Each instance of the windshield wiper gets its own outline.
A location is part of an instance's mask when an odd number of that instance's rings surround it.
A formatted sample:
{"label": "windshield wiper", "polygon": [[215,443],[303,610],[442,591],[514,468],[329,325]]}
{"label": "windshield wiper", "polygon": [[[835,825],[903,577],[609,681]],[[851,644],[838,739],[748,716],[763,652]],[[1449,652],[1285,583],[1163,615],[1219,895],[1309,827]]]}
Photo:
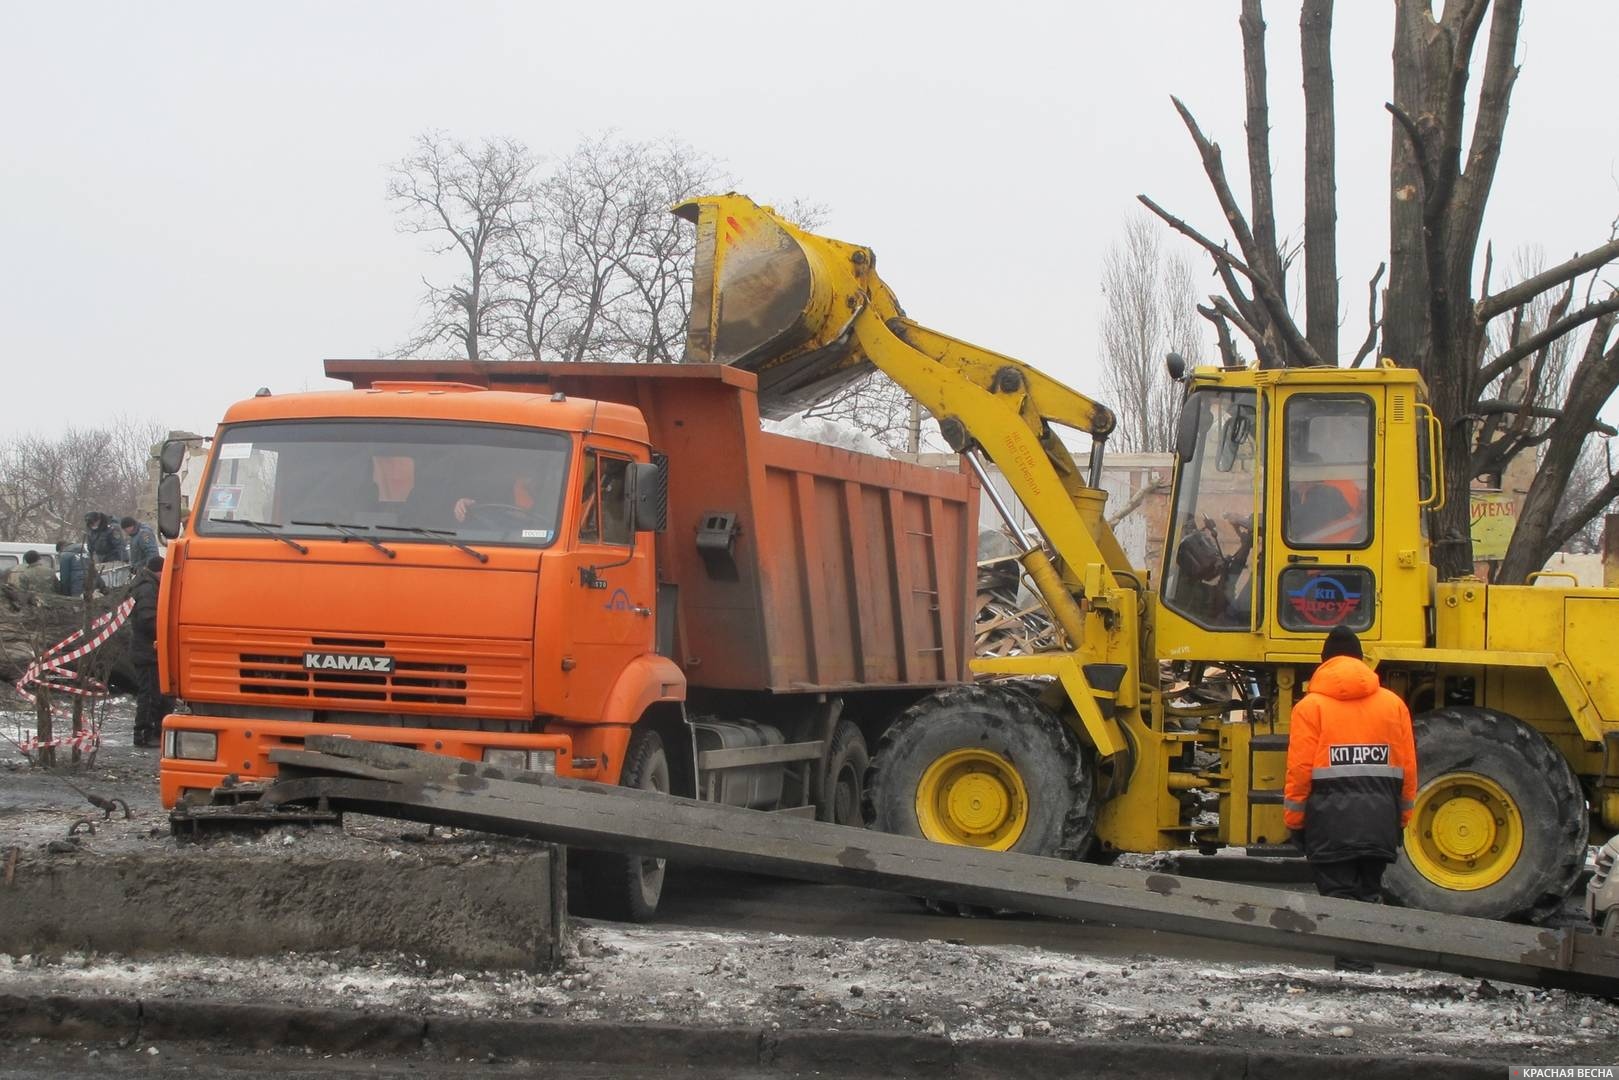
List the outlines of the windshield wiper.
{"label": "windshield wiper", "polygon": [[316,521],[292,520],[292,525],[298,525],[329,528],[342,534],[344,544],[352,539],[361,541],[371,546],[391,559],[396,557],[396,552],[388,548],[379,541],[358,531],[369,526]]}
{"label": "windshield wiper", "polygon": [[489,560],[489,556],[468,546],[455,538],[457,534],[452,531],[429,529],[417,526],[377,525],[376,529],[402,532],[440,542],[466,552],[486,564]]}
{"label": "windshield wiper", "polygon": [[275,531],[285,527],[279,523],[273,522],[263,522],[247,519],[221,519],[221,523],[236,524],[248,526],[293,548],[303,555],[307,555],[309,550],[306,546],[280,534]]}

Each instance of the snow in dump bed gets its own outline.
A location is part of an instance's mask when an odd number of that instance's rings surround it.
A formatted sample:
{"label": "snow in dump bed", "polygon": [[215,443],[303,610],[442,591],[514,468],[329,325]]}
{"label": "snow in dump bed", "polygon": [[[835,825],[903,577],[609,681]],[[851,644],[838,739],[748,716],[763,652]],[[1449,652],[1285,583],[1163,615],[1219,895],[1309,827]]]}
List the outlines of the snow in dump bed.
{"label": "snow in dump bed", "polygon": [[762,428],[767,431],[811,442],[838,447],[879,457],[889,457],[889,452],[883,444],[854,424],[823,418],[808,417],[800,412],[779,420],[762,420]]}
{"label": "snow in dump bed", "polygon": [[895,1030],[958,1038],[1106,1039],[1282,1047],[1332,1053],[1420,1053],[1522,1060],[1605,1060],[1619,1031],[1619,1009],[1584,996],[1419,973],[1353,975],[1274,965],[1195,964],[1145,955],[1120,962],[1016,946],[969,946],[940,941],[855,940],[587,923],[577,925],[572,957],[562,970],[545,974],[432,968],[425,960],[405,956],[293,955],[261,959],[173,956],[140,959],[74,954],[55,960],[0,955],[0,992],[262,1001],[442,1014],[782,1028]]}

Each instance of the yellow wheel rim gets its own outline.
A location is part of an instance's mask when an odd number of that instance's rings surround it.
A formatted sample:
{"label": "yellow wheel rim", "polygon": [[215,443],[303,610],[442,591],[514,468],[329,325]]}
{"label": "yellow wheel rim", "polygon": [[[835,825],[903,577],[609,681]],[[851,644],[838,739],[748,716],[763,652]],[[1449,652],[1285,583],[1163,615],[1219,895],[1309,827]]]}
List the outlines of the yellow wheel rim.
{"label": "yellow wheel rim", "polygon": [[1521,815],[1512,797],[1497,782],[1476,773],[1449,773],[1436,778],[1419,791],[1405,837],[1405,850],[1417,872],[1441,887],[1458,891],[1472,891],[1495,885],[1509,873],[1522,852],[1524,833]]}
{"label": "yellow wheel rim", "polygon": [[1028,822],[1028,795],[1020,774],[1010,760],[992,751],[967,747],[943,754],[926,769],[918,785],[916,805],[917,816],[923,835],[932,841],[994,850],[1007,850],[1017,842]]}

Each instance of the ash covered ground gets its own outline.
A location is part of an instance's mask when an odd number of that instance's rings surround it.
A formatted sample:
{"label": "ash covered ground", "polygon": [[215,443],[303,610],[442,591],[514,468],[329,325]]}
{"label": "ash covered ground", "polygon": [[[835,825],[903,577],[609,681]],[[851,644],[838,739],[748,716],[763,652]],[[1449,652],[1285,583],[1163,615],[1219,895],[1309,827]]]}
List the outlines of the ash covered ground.
{"label": "ash covered ground", "polygon": [[[1346,974],[1270,962],[1210,962],[1180,955],[1093,956],[1026,945],[969,945],[949,940],[956,921],[940,919],[939,940],[907,941],[865,936],[818,936],[577,921],[566,966],[550,973],[442,969],[410,955],[352,952],[245,959],[179,955],[128,957],[104,955],[0,956],[0,992],[280,1002],[436,1014],[793,1028],[894,1030],[954,1038],[1147,1040],[1168,1045],[1219,1044],[1339,1053],[1420,1053],[1503,1060],[1606,1060],[1619,1037],[1619,1007],[1588,997],[1418,972]],[[156,752],[131,748],[129,700],[116,698],[105,710],[105,741],[92,767],[55,774],[31,767],[8,745],[0,757],[0,849],[37,850],[62,839],[80,816],[97,818],[97,832],[78,838],[81,853],[173,850],[156,792]],[[342,830],[284,831],[227,843],[234,854],[272,858],[282,852],[394,855],[419,846],[422,827],[377,819],[351,819]],[[471,859],[507,841],[454,832],[430,842]],[[134,816],[102,822],[83,792],[126,799]],[[13,731],[13,717],[0,714],[0,726]]]}

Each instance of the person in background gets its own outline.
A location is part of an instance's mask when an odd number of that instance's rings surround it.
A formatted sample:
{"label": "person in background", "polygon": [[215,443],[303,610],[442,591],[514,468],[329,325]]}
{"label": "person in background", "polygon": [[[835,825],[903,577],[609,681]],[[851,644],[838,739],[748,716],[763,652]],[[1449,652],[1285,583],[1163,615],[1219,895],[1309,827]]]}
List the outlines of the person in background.
{"label": "person in background", "polygon": [[156,644],[158,617],[158,600],[164,559],[152,556],[137,572],[130,592],[135,602],[130,616],[131,634],[130,657],[136,673],[137,699],[133,739],[135,747],[151,747],[157,744],[163,718],[171,709],[172,703],[162,692],[159,681]]}
{"label": "person in background", "polygon": [[105,513],[93,511],[85,515],[86,534],[84,544],[87,553],[98,565],[127,561],[127,547],[123,537],[114,526],[111,518]]}
{"label": "person in background", "polygon": [[132,567],[138,568],[146,566],[149,561],[160,556],[159,544],[155,533],[150,526],[140,523],[134,517],[126,516],[120,520],[121,531],[127,539],[128,551],[128,561]]}
{"label": "person in background", "polygon": [[[1411,718],[1403,699],[1381,686],[1377,674],[1364,662],[1359,637],[1343,626],[1333,628],[1323,644],[1322,662],[1308,680],[1308,692],[1292,710],[1283,807],[1285,825],[1308,858],[1320,895],[1381,904],[1381,881],[1387,866],[1395,861],[1403,846],[1403,830],[1410,819],[1419,776]],[[1373,966],[1361,960],[1338,958],[1339,970],[1370,971]]]}
{"label": "person in background", "polygon": [[6,579],[8,583],[27,591],[45,593],[54,592],[56,587],[55,575],[49,563],[35,550],[28,550],[23,555],[21,564],[9,571]]}
{"label": "person in background", "polygon": [[84,544],[71,544],[66,541],[59,541],[55,545],[58,565],[56,591],[65,596],[81,596],[83,592],[86,556]]}

